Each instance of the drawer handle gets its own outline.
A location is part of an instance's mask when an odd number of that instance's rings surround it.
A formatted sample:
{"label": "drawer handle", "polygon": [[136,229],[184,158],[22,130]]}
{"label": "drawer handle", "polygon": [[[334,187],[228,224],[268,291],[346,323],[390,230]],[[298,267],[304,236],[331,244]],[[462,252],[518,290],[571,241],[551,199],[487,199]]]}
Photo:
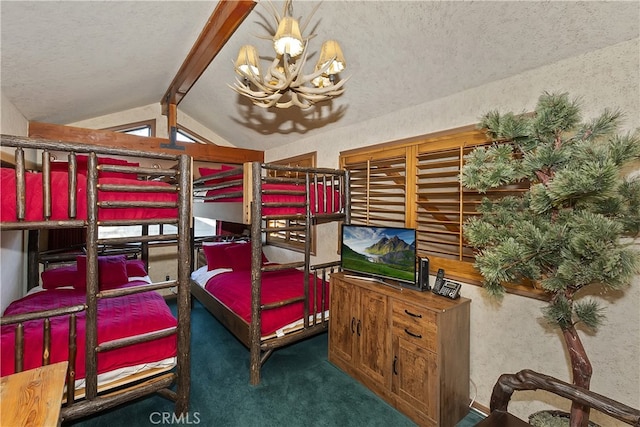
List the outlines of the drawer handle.
{"label": "drawer handle", "polygon": [[406,309],[405,308],[404,312],[410,316],[418,318],[422,318],[422,315],[420,314],[415,314],[410,312]]}
{"label": "drawer handle", "polygon": [[355,317],[352,317],[351,324],[351,330],[352,334],[355,333],[355,321],[356,321]]}
{"label": "drawer handle", "polygon": [[397,368],[397,363],[398,359],[397,356],[394,356],[393,367],[393,373],[394,375],[398,375]]}
{"label": "drawer handle", "polygon": [[404,331],[409,335],[416,338],[422,338],[422,335],[416,334],[415,334],[411,332],[407,329],[405,327]]}

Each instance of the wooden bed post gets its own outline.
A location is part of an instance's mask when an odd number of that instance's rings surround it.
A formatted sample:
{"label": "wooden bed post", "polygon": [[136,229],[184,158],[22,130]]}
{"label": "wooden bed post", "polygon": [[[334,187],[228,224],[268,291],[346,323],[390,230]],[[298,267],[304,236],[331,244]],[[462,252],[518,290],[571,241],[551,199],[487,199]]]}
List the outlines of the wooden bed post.
{"label": "wooden bed post", "polygon": [[98,194],[97,185],[98,181],[97,156],[93,151],[88,157],[87,176],[87,223],[86,246],[86,302],[87,306],[86,315],[85,368],[86,394],[87,400],[94,400],[97,395],[97,301],[98,285],[98,250],[97,246],[98,234]]}
{"label": "wooden bed post", "polygon": [[344,221],[346,224],[350,224],[351,218],[351,205],[350,201],[351,197],[350,192],[350,171],[345,169],[344,172],[344,187],[343,191],[344,199],[343,204],[344,202],[344,209],[345,217]]}
{"label": "wooden bed post", "polygon": [[178,250],[179,256],[178,273],[178,293],[177,297],[178,317],[178,339],[177,372],[178,377],[176,406],[175,410],[176,414],[186,414],[189,406],[190,386],[190,311],[191,304],[190,279],[192,251],[191,245],[192,195],[192,158],[187,155],[180,155],[179,166],[179,186],[182,190],[179,194]]}
{"label": "wooden bed post", "polygon": [[[262,272],[261,268],[262,250],[262,207],[260,203],[256,203],[256,196],[251,201],[251,254],[252,258],[251,277],[251,297],[252,305],[251,309],[250,340],[250,383],[253,385],[258,385],[260,381],[261,355],[261,280]],[[262,165],[258,162],[252,162],[252,190],[254,196],[261,194],[261,185]]]}
{"label": "wooden bed post", "polygon": [[39,281],[39,270],[38,259],[39,249],[40,229],[34,229],[32,230],[28,230],[28,257],[27,280],[27,291],[38,285]]}

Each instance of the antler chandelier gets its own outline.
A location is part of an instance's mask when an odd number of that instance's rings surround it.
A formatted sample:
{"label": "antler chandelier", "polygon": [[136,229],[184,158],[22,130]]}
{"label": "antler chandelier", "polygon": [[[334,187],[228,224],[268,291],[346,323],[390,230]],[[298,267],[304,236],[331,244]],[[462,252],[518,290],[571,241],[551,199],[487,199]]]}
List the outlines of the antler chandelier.
{"label": "antler chandelier", "polygon": [[241,78],[237,77],[232,89],[238,93],[249,98],[255,105],[265,108],[275,107],[280,108],[288,108],[294,105],[303,109],[310,108],[316,103],[330,99],[343,93],[345,89],[342,87],[348,78],[338,81],[337,76],[345,67],[345,59],[339,44],[334,40],[325,41],[321,48],[319,58],[313,73],[304,75],[303,70],[308,54],[308,42],[315,34],[303,38],[302,34],[318,6],[313,11],[301,28],[297,20],[292,17],[292,7],[291,0],[286,0],[281,16],[270,2],[271,11],[276,23],[277,30],[272,39],[276,56],[263,74],[256,48],[251,45],[242,46],[235,63],[235,71]]}

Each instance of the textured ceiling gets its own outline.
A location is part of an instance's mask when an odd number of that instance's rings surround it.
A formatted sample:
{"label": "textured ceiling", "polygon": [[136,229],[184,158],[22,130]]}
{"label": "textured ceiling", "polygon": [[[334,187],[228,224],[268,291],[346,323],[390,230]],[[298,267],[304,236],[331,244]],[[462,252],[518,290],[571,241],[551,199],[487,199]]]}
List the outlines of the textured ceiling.
{"label": "textured ceiling", "polygon": [[[324,39],[333,38],[341,43],[348,65],[341,77],[351,76],[341,97],[308,111],[292,109],[271,111],[255,107],[227,87],[236,79],[231,65],[241,44],[255,44],[265,63],[272,52],[264,27],[271,19],[263,1],[257,5],[177,108],[236,146],[266,150],[314,134],[349,125],[446,96],[567,58],[639,37],[640,2],[478,1],[323,1],[309,26],[317,36],[311,40],[311,52],[316,52]],[[216,1],[84,1],[54,2],[0,1],[1,27],[1,82],[3,94],[30,120],[64,124],[159,102],[215,7]],[[317,1],[294,1],[294,17],[307,17]],[[318,55],[313,53],[305,71],[310,73]],[[273,2],[280,11],[283,3]]]}

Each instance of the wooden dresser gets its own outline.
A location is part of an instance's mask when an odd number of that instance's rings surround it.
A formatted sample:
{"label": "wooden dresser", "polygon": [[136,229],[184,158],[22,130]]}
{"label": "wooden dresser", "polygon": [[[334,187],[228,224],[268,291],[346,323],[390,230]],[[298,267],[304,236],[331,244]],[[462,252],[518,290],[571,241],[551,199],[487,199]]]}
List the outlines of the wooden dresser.
{"label": "wooden dresser", "polygon": [[329,361],[349,374],[418,424],[424,426],[452,427],[468,413],[469,391],[469,350],[470,300],[465,298],[452,300],[426,292],[395,288],[338,273],[331,276],[331,292],[329,338]]}

